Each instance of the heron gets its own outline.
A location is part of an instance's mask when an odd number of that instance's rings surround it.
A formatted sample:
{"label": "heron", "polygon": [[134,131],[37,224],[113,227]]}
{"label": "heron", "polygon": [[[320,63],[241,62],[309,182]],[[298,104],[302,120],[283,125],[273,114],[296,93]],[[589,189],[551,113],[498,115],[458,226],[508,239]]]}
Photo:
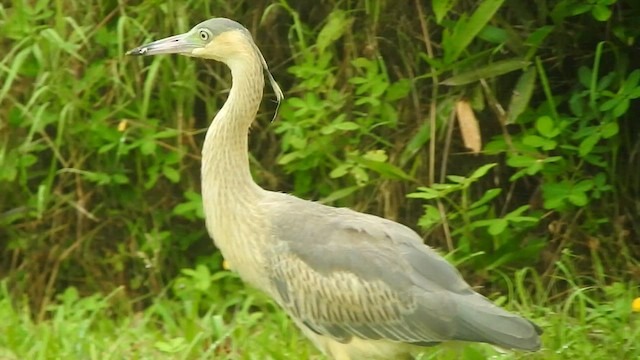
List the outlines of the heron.
{"label": "heron", "polygon": [[265,190],[255,183],[250,173],[248,142],[249,130],[262,100],[266,74],[279,103],[285,96],[270,72],[264,57],[247,29],[236,21],[224,18],[213,18],[200,23],[187,32],[152,42],[130,50],[128,55],[178,54],[222,62],[231,70],[232,84],[227,99],[208,127],[202,148],[201,189],[207,231],[227,262],[243,281],[261,290],[273,299],[323,354],[335,360],[382,359],[409,359],[422,348],[452,341],[489,343],[504,348],[536,352],[541,346],[541,328],[525,318],[503,309],[472,289],[453,265],[424,243],[421,237],[409,227],[387,219],[345,208],[332,207],[279,192]]}

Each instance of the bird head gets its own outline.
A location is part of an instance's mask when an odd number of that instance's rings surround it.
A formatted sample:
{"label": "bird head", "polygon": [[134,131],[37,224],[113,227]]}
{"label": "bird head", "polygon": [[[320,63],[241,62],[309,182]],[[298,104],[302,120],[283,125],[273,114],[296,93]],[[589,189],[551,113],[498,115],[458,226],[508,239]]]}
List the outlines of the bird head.
{"label": "bird head", "polygon": [[214,18],[200,23],[187,32],[162,39],[138,47],[128,51],[126,55],[145,55],[178,54],[227,62],[235,58],[254,53],[257,49],[249,31],[242,25],[232,20],[224,18]]}
{"label": "bird head", "polygon": [[248,30],[236,21],[224,18],[213,18],[200,23],[187,32],[162,39],[134,48],[125,54],[130,55],[145,55],[176,54],[216,60],[225,63],[232,68],[237,64],[244,64],[248,61],[259,61],[265,71],[276,94],[279,105],[283,97],[282,91],[270,72],[264,58]]}

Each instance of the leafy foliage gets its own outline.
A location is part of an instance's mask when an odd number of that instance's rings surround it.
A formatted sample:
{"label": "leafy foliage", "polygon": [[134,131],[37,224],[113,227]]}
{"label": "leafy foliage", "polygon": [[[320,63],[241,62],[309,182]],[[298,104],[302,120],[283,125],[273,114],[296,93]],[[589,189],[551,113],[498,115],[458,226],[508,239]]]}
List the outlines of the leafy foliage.
{"label": "leafy foliage", "polygon": [[[442,0],[393,3],[375,0],[308,2],[303,1],[169,2],[154,0],[133,4],[105,1],[55,3],[17,0],[0,5],[0,51],[0,217],[0,273],[4,279],[0,300],[0,317],[5,319],[0,358],[65,357],[104,358],[113,343],[124,343],[122,358],[198,358],[199,354],[247,358],[307,358],[315,351],[300,345],[290,323],[270,302],[240,285],[237,279],[222,270],[222,261],[205,232],[199,187],[200,145],[211,117],[222,104],[231,79],[223,65],[179,57],[127,58],[124,51],[147,41],[186,30],[196,22],[216,15],[237,19],[251,30],[287,96],[275,123],[272,104],[266,100],[250,138],[254,176],[265,187],[386,216],[421,230],[431,246],[447,249],[473,285],[485,285],[487,294],[509,291],[509,297],[497,299],[536,316],[549,333],[542,358],[635,358],[638,333],[626,306],[637,286],[640,176],[638,124],[633,115],[639,110],[640,70],[637,65],[640,7],[635,1],[612,0],[515,2]],[[455,113],[459,102],[469,103],[483,144],[480,154],[470,152],[456,125],[470,120]],[[470,347],[462,358],[511,357],[483,347]],[[421,358],[457,358],[443,349]],[[286,332],[289,343],[279,347],[274,335]]]}

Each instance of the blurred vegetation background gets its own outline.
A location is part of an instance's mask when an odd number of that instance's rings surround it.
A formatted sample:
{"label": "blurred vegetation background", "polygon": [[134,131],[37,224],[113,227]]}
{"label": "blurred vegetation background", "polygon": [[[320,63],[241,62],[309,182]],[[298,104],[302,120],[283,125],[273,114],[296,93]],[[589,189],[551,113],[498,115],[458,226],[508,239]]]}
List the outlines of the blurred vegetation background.
{"label": "blurred vegetation background", "polygon": [[276,121],[270,122],[275,108],[269,88],[250,137],[253,175],[263,187],[383,216],[407,224],[425,236],[426,243],[447,252],[471,284],[499,303],[533,318],[547,330],[541,354],[506,354],[478,344],[457,352],[435,348],[421,358],[639,358],[640,329],[630,307],[640,279],[640,124],[637,120],[640,92],[640,3],[629,0],[493,0],[481,1],[291,0],[217,1],[11,0],[0,2],[0,254],[0,358],[174,358],[259,359],[320,358],[272,303],[222,268],[222,260],[205,231],[199,191],[200,146],[208,123],[224,101],[232,79],[223,64],[174,56],[125,58],[126,50],[155,39],[186,31],[199,22],[217,16],[235,19],[249,28],[286,95]]}

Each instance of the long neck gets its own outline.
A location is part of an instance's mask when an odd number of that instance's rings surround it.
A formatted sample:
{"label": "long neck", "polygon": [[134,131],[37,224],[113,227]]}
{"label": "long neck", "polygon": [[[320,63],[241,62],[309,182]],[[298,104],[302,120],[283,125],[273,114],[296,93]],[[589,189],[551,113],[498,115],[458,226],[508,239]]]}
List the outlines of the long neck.
{"label": "long neck", "polygon": [[262,189],[254,182],[251,176],[248,157],[248,134],[249,128],[257,113],[263,94],[264,80],[262,66],[256,55],[247,54],[241,61],[235,61],[228,64],[232,74],[232,86],[227,101],[215,117],[206,134],[202,152],[202,191],[205,209],[218,212],[225,211],[219,207],[241,202],[249,201],[257,196]]}

